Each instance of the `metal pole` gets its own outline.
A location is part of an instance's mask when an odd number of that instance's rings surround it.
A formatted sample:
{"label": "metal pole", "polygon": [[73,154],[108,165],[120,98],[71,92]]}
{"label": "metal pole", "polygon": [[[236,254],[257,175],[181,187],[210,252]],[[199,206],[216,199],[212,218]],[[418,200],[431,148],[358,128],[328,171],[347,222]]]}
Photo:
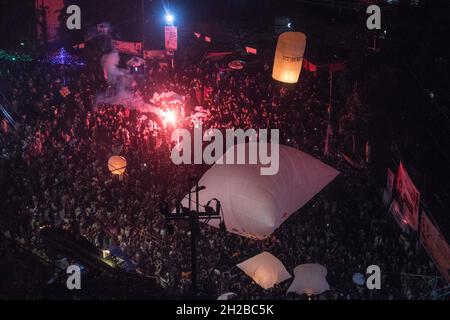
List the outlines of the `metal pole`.
{"label": "metal pole", "polygon": [[197,180],[195,185],[196,201],[196,208],[195,212],[191,212],[191,253],[192,273],[191,277],[192,281],[192,291],[193,299],[197,299],[197,266],[196,243],[196,233],[198,229],[198,220],[197,216],[199,212],[199,189],[198,182]]}
{"label": "metal pole", "polygon": [[[143,59],[145,59],[145,49],[144,45],[145,41],[145,23],[146,19],[145,10],[145,0],[142,0],[141,4],[142,16],[142,33],[141,54]],[[146,60],[143,65],[144,81],[144,87],[146,91],[147,89],[148,80],[147,75],[147,67]]]}
{"label": "metal pole", "polygon": [[[144,49],[145,31],[145,0],[141,0],[142,19],[142,42],[141,46],[142,50],[142,56],[144,59]],[[145,69],[145,65],[144,63],[144,67]]]}

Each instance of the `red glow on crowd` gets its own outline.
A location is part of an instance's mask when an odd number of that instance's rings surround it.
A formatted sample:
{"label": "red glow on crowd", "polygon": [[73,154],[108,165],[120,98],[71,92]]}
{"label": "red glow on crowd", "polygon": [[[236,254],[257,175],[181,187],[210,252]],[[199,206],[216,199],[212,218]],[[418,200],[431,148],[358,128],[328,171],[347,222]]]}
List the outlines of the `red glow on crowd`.
{"label": "red glow on crowd", "polygon": [[161,117],[164,123],[167,124],[175,125],[177,122],[177,117],[176,113],[172,110],[168,109],[170,110],[162,111],[161,112]]}

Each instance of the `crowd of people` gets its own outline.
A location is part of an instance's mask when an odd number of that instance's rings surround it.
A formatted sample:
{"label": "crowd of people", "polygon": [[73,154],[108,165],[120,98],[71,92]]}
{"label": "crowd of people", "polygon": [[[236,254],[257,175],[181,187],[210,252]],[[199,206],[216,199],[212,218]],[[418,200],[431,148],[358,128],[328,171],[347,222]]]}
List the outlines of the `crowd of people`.
{"label": "crowd of people", "polygon": [[[100,70],[94,67],[66,66],[29,62],[20,63],[1,61],[2,79],[18,124],[15,128],[3,126],[0,138],[1,220],[0,227],[3,237],[16,240],[22,245],[45,257],[46,253],[40,238],[41,225],[50,225],[87,239],[100,250],[116,246],[128,257],[139,275],[157,279],[156,296],[189,297],[191,287],[189,225],[184,222],[176,222],[169,228],[159,208],[161,202],[166,201],[173,205],[187,193],[189,177],[199,178],[209,168],[205,165],[174,165],[169,155],[173,144],[170,140],[171,124],[164,124],[157,114],[139,112],[118,104],[96,104],[96,94],[105,90],[107,85]],[[286,281],[265,291],[237,268],[236,264],[265,250],[279,258],[291,274],[295,266],[304,263],[319,263],[327,267],[330,290],[321,295],[318,299],[414,299],[429,288],[426,280],[409,280],[406,274],[435,275],[435,267],[413,238],[403,235],[382,206],[377,188],[373,186],[365,173],[352,168],[335,152],[324,158],[324,143],[328,120],[327,105],[320,87],[321,78],[304,71],[298,84],[288,87],[273,82],[268,65],[236,71],[219,69],[216,62],[178,59],[173,69],[150,64],[145,72],[145,84],[140,90],[147,102],[155,92],[173,91],[183,96],[186,116],[193,113],[196,106],[202,106],[210,115],[202,121],[204,128],[280,128],[280,143],[292,146],[323,160],[340,171],[341,175],[307,205],[299,210],[266,240],[258,241],[219,231],[207,226],[201,226],[198,243],[199,295],[205,298],[215,298],[225,292],[234,292],[242,299],[301,299],[306,297],[286,293],[290,281]],[[357,272],[364,274],[368,265],[379,265],[382,272],[382,286],[380,290],[371,290],[352,282],[352,275]],[[112,154],[120,154],[127,159],[126,175],[121,179],[111,176],[106,161]],[[60,94],[65,86],[70,94]]]}

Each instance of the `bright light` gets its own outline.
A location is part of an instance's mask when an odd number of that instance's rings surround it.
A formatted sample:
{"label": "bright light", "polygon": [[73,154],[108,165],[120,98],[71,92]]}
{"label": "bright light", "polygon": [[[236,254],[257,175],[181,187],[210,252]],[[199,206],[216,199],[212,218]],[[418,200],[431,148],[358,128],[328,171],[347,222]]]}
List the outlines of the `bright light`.
{"label": "bright light", "polygon": [[175,125],[177,120],[176,114],[171,110],[166,110],[168,111],[162,111],[161,114],[162,117],[164,122],[167,123],[169,123]]}
{"label": "bright light", "polygon": [[102,250],[102,255],[104,260],[105,259],[110,255],[110,251],[108,250]]}
{"label": "bright light", "polygon": [[165,17],[166,21],[170,24],[172,24],[174,21],[174,16],[172,15],[173,14],[167,13]]}
{"label": "bright light", "polygon": [[292,24],[290,21],[287,25],[288,28],[291,28]]}

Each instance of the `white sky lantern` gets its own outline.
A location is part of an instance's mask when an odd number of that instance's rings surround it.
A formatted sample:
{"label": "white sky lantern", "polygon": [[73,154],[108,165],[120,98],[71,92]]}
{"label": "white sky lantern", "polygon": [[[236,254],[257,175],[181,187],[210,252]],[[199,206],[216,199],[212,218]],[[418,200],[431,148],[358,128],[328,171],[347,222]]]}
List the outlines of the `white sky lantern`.
{"label": "white sky lantern", "polygon": [[286,280],[292,277],[287,271],[281,261],[268,252],[263,252],[255,256],[236,265],[259,285],[263,288],[266,289],[272,288],[273,286]]}
{"label": "white sky lantern", "polygon": [[306,43],[306,35],[300,32],[284,32],[279,36],[276,49],[272,75],[273,79],[286,83],[297,83],[300,75]]}
{"label": "white sky lantern", "polygon": [[124,157],[115,155],[116,156],[111,156],[108,161],[108,168],[110,172],[114,175],[120,175],[124,174],[125,170],[126,170],[127,162],[125,158]]}
{"label": "white sky lantern", "polygon": [[[216,198],[221,202],[224,220],[227,231],[251,238],[260,240],[269,236],[291,215],[304,205],[336,177],[339,173],[338,171],[315,158],[297,149],[283,145],[279,145],[279,171],[273,175],[261,175],[260,168],[265,166],[258,164],[217,164],[220,159],[201,178],[198,185],[207,187],[199,192],[199,199],[200,205],[204,205],[210,200]],[[211,219],[208,224],[215,227],[219,227],[219,222]],[[187,195],[181,202],[184,207],[189,207]],[[192,195],[191,206],[195,207],[195,194]],[[227,157],[230,151],[229,149],[223,157]]]}
{"label": "white sky lantern", "polygon": [[329,285],[326,279],[327,271],[326,267],[319,264],[304,264],[297,266],[294,270],[294,274],[295,278],[289,288],[287,292],[294,292],[300,295],[304,294],[311,295],[317,295],[322,293],[330,289]]}

